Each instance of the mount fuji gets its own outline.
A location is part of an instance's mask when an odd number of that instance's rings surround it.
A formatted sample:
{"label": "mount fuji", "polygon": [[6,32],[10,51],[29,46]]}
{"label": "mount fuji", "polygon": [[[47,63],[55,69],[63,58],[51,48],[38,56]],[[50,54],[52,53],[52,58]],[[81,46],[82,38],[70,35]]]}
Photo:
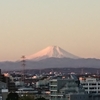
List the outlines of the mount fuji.
{"label": "mount fuji", "polygon": [[[92,58],[81,58],[70,53],[57,46],[50,46],[40,51],[35,54],[28,56],[24,57],[26,58],[26,69],[37,69],[52,68],[82,68],[80,67],[85,68],[100,68],[100,59]],[[12,61],[8,61],[0,62],[0,68],[3,70],[21,70],[21,63],[19,60],[14,62]]]}
{"label": "mount fuji", "polygon": [[38,60],[37,61],[49,58],[68,58],[75,59],[79,59],[79,57],[72,54],[68,52],[57,46],[50,46],[38,52],[37,53],[26,57],[26,59],[31,60],[36,60],[34,61]]}

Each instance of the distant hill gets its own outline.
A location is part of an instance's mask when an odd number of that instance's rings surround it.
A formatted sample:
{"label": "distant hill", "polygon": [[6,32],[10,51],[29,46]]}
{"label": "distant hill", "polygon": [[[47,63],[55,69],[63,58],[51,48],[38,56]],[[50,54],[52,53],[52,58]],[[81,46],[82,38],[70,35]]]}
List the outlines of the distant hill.
{"label": "distant hill", "polygon": [[[34,61],[30,60],[26,61],[26,69],[36,69],[51,68],[82,68],[80,67],[85,68],[100,68],[100,59],[90,59],[92,58],[84,59],[77,59],[63,58],[46,58],[48,59],[44,59],[39,61]],[[0,68],[3,70],[18,70],[22,69],[21,62],[19,61],[15,62],[0,62]]]}

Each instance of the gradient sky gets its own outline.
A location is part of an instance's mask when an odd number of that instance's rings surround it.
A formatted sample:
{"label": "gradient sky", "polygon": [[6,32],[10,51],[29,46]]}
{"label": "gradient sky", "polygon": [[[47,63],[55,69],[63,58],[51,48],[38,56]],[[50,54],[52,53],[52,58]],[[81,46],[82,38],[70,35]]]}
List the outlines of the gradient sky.
{"label": "gradient sky", "polygon": [[0,61],[5,60],[18,60],[23,55],[29,55],[33,54],[42,49],[43,49],[48,46],[52,45],[56,45],[62,48],[71,53],[81,57],[90,58],[88,57],[95,58],[100,58],[100,0],[0,0]]}

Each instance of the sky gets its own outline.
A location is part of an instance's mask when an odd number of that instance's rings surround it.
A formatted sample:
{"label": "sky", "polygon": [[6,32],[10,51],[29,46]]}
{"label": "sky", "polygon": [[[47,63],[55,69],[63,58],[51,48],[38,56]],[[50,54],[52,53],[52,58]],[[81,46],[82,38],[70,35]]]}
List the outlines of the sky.
{"label": "sky", "polygon": [[0,61],[7,60],[18,60],[23,55],[27,56],[35,53],[51,45],[55,45],[60,47],[67,51],[80,57],[87,58],[96,58],[100,59],[100,0],[0,0]]}

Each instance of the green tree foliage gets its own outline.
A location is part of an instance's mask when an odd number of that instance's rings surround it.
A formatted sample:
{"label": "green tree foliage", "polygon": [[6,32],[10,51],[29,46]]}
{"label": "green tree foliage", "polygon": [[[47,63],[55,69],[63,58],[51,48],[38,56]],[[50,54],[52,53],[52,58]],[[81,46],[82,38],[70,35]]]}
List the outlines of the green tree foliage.
{"label": "green tree foliage", "polygon": [[23,96],[18,99],[20,100],[35,100],[33,96]]}
{"label": "green tree foliage", "polygon": [[9,93],[6,100],[18,100],[19,98],[18,94],[16,93]]}
{"label": "green tree foliage", "polygon": [[39,97],[41,98],[34,99],[37,100],[47,100],[43,97]]}

